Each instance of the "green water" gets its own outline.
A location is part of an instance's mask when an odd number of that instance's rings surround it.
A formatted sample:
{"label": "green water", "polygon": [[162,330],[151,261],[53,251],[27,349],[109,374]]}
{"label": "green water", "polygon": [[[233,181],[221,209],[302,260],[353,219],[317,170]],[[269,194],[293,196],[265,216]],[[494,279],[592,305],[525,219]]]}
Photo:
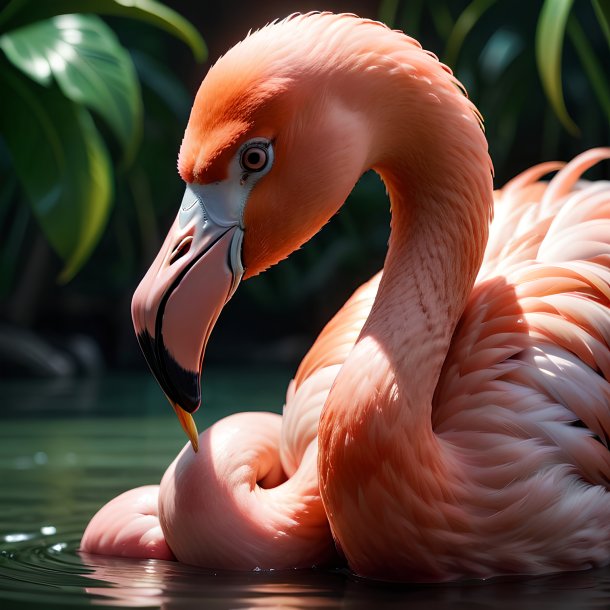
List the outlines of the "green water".
{"label": "green water", "polygon": [[[364,582],[341,570],[240,573],[212,572],[176,563],[152,560],[140,561],[78,554],[77,550],[83,529],[91,516],[102,504],[124,490],[143,484],[158,483],[165,469],[185,442],[181,429],[154,382],[148,375],[137,377],[108,377],[92,381],[6,381],[0,383],[0,609],[21,608],[111,607],[190,608],[356,608],[497,609],[578,610],[610,608],[610,569],[525,579],[510,579],[437,586],[390,586]],[[233,410],[280,408],[289,371],[240,371],[238,375],[219,370],[208,370],[204,379],[204,406],[196,418],[200,429]]]}

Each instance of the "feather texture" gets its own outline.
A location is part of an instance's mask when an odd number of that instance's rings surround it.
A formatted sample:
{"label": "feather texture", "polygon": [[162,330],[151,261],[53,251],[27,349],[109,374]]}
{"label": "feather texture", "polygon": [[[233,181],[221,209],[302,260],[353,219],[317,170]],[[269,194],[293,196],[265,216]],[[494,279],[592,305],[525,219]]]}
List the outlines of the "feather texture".
{"label": "feather texture", "polygon": [[[179,170],[185,181],[206,184],[226,180],[228,163],[248,138],[267,138],[274,147],[274,165],[250,193],[243,215],[245,276],[257,274],[297,249],[335,213],[363,171],[373,167],[386,183],[392,205],[392,231],[384,269],[354,294],[322,332],[290,383],[283,415],[244,413],[221,420],[201,435],[198,455],[185,448],[168,470],[159,491],[159,517],[167,543],[178,559],[213,568],[278,568],[311,566],[334,559],[333,540],[356,574],[380,579],[436,581],[514,573],[541,573],[606,565],[610,558],[610,183],[585,181],[583,172],[610,156],[610,149],[591,149],[568,163],[544,163],[526,171],[492,194],[491,164],[478,112],[448,68],[411,38],[372,21],[324,13],[292,16],[253,33],[216,63],[199,90],[180,153]],[[154,534],[104,536],[103,528],[130,518],[112,519],[117,511],[127,511],[140,525],[137,494],[109,504],[92,521],[82,542],[87,551],[118,552],[124,539],[138,557],[150,538],[165,553],[156,514],[145,519]]]}

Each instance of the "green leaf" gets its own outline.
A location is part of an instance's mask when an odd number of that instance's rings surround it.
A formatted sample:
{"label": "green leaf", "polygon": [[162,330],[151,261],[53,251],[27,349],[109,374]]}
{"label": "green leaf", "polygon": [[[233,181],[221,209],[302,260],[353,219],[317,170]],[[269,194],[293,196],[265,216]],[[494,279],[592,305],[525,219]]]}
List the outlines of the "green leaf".
{"label": "green leaf", "polygon": [[473,0],[458,17],[447,41],[444,59],[445,63],[450,66],[454,66],[457,61],[461,48],[466,37],[479,20],[484,13],[494,4],[496,0]]}
{"label": "green leaf", "polygon": [[48,86],[54,78],[65,96],[96,111],[108,124],[122,145],[127,162],[131,161],[139,143],[142,119],[142,104],[139,84],[132,60],[109,27],[98,17],[90,15],[63,15],[29,25],[0,37],[0,47],[13,64],[38,83]]}
{"label": "green leaf", "polygon": [[600,26],[603,31],[609,46],[610,46],[610,0],[591,0]]}
{"label": "green leaf", "polygon": [[204,61],[207,55],[207,50],[203,39],[195,27],[178,13],[161,3],[151,0],[12,0],[0,14],[0,31],[4,32],[59,15],[75,13],[93,13],[131,18],[151,24],[164,30],[188,45],[198,62]]}
{"label": "green leaf", "polygon": [[578,135],[579,129],[569,115],[565,105],[562,87],[562,76],[561,72],[562,58],[562,52],[567,20],[574,0],[545,0],[539,16],[536,34],[536,56],[538,69],[544,90],[554,111],[565,128],[573,135]]}
{"label": "green leaf", "polygon": [[571,17],[568,22],[567,28],[568,34],[575,48],[585,72],[610,125],[610,89],[608,86],[607,74],[600,64],[598,59],[589,42],[588,38],[584,32],[576,19]]}
{"label": "green leaf", "polygon": [[112,198],[112,176],[109,156],[88,112],[83,108],[67,100],[55,86],[41,87],[8,66],[0,72],[0,88],[3,92],[0,108],[0,133],[4,139],[17,175],[37,220],[50,243],[66,264],[59,280],[68,281],[85,262],[96,244],[106,224]]}

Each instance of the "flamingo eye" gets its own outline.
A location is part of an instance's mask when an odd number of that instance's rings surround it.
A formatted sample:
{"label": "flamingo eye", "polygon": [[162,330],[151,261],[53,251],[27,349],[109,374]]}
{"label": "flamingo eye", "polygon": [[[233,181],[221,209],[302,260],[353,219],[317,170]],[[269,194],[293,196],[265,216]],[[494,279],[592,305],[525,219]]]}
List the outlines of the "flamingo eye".
{"label": "flamingo eye", "polygon": [[258,172],[265,168],[269,159],[267,150],[259,144],[253,145],[247,148],[241,153],[240,162],[243,169],[249,172]]}

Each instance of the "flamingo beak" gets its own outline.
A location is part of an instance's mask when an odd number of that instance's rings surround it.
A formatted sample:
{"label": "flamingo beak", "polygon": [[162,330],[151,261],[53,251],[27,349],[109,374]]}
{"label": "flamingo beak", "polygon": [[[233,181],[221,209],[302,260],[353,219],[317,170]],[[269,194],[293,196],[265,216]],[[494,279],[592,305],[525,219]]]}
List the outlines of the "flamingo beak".
{"label": "flamingo beak", "polygon": [[238,221],[224,219],[214,212],[222,208],[222,198],[231,195],[220,188],[209,189],[196,185],[187,185],[180,210],[158,255],[136,290],[132,300],[132,317],[138,341],[151,370],[174,409],[196,452],[197,450],[197,430],[191,414],[199,408],[201,401],[200,380],[203,355],[212,329],[223,307],[232,295],[242,277],[241,250],[243,232]]}

